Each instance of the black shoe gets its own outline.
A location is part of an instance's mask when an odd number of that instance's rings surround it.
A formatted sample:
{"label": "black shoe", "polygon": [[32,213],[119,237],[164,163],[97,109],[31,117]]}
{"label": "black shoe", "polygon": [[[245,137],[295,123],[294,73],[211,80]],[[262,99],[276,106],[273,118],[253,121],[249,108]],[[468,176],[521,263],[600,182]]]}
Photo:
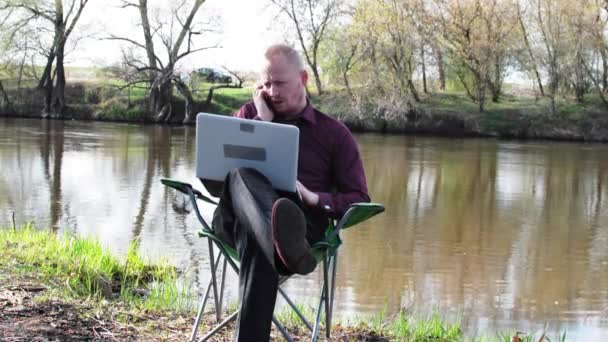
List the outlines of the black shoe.
{"label": "black shoe", "polygon": [[280,198],[274,204],[272,209],[271,220],[274,246],[279,258],[288,269],[293,272],[299,274],[304,275],[313,271],[316,265],[316,261],[314,257],[310,246],[306,238],[306,219],[301,209],[293,202],[286,198]]}

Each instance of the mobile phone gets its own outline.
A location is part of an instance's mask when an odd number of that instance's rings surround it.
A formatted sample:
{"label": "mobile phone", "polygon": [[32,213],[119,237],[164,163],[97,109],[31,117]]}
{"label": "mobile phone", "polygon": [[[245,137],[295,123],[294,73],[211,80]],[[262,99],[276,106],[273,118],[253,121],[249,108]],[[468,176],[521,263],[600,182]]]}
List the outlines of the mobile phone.
{"label": "mobile phone", "polygon": [[266,103],[266,104],[270,110],[274,113],[275,113],[275,109],[274,108],[271,100],[270,95],[269,95],[265,92],[263,92],[262,95],[263,98]]}

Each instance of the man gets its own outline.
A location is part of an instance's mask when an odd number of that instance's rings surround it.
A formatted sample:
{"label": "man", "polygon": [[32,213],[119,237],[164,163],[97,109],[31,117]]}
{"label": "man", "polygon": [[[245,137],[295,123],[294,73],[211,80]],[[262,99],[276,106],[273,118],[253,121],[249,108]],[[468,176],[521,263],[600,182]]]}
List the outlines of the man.
{"label": "man", "polygon": [[243,168],[231,171],[224,182],[222,190],[205,180],[205,185],[212,194],[220,197],[220,203],[214,215],[213,228],[216,233],[237,249],[241,258],[239,280],[240,309],[235,335],[236,341],[268,341],[276,297],[279,274],[307,274],[313,271],[316,265],[310,246],[321,239],[330,218],[339,218],[351,203],[369,202],[363,167],[354,137],[343,124],[313,108],[307,100],[305,88],[308,80],[308,76],[301,58],[294,48],[280,44],[269,47],[265,53],[265,62],[260,75],[261,82],[254,92],[252,101],[246,104],[236,113],[237,117],[296,125],[300,131],[297,194],[278,192],[272,188],[269,181],[256,170]]}

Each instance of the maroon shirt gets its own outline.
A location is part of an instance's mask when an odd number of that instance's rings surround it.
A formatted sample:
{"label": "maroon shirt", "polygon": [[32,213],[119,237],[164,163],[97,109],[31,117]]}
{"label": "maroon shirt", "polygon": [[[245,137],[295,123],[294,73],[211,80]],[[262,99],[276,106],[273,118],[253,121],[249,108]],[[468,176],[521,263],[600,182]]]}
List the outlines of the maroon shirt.
{"label": "maroon shirt", "polygon": [[[351,133],[346,126],[335,119],[315,109],[308,103],[295,124],[300,129],[299,140],[299,150],[298,179],[305,187],[319,195],[319,205],[313,210],[322,216],[338,218],[345,212],[349,205],[359,202],[370,202],[364,170],[357,145]],[[234,115],[241,118],[258,119],[257,111],[253,102],[249,102],[240,108]]]}

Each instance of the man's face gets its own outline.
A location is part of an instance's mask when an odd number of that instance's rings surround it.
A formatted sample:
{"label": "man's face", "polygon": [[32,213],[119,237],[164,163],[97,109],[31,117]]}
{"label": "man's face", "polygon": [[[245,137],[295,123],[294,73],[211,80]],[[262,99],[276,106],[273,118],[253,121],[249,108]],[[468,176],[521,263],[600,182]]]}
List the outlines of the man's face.
{"label": "man's face", "polygon": [[305,103],[305,86],[307,79],[307,75],[305,71],[301,71],[296,67],[288,62],[284,56],[280,55],[276,55],[266,62],[266,64],[262,71],[260,76],[263,88],[270,97],[272,107],[276,113],[283,114],[298,114],[302,109],[302,103]]}

